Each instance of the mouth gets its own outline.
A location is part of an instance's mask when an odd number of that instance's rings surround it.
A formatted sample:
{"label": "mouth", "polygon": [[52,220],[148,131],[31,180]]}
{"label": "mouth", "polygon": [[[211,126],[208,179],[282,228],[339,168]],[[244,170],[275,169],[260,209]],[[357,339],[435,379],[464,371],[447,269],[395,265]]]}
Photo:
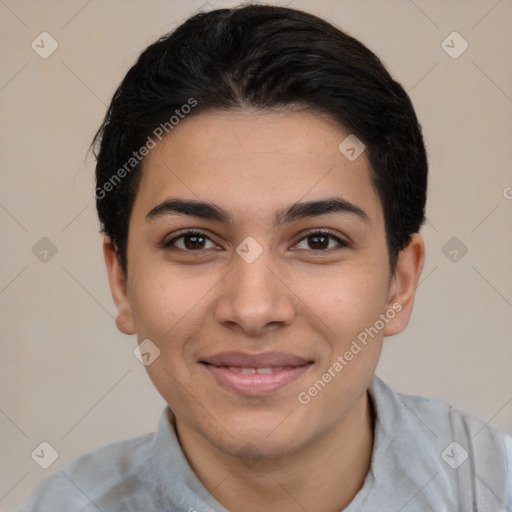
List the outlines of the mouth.
{"label": "mouth", "polygon": [[224,352],[199,361],[204,367],[223,388],[241,395],[252,396],[271,394],[295,381],[313,365],[313,361],[291,354],[276,352],[270,352],[259,354],[250,354],[239,352]]}

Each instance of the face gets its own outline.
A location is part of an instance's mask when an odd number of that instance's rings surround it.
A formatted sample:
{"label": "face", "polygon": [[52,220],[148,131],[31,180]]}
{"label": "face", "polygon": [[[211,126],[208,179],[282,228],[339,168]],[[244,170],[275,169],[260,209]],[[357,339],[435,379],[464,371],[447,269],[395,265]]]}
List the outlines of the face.
{"label": "face", "polygon": [[337,148],[350,132],[312,112],[279,113],[222,112],[195,115],[182,121],[146,158],[141,182],[131,215],[127,248],[128,273],[125,281],[110,246],[104,245],[110,282],[119,313],[117,324],[124,333],[136,333],[140,343],[148,338],[161,352],[147,368],[153,383],[184,426],[224,453],[235,455],[250,444],[260,456],[275,457],[303,448],[344,422],[366,392],[379,357],[383,336],[397,333],[406,325],[412,306],[412,293],[423,262],[418,243],[410,258],[405,250],[394,277],[390,275],[383,213],[380,201],[371,183],[369,164],[365,153],[351,161]]}

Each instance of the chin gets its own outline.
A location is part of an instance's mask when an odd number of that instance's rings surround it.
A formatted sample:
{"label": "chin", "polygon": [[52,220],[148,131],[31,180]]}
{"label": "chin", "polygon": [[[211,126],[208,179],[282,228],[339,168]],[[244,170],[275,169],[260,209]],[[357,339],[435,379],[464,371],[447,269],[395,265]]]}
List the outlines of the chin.
{"label": "chin", "polygon": [[226,453],[239,459],[250,463],[254,463],[260,460],[279,459],[296,451],[301,447],[297,443],[301,441],[294,436],[286,433],[282,436],[276,437],[272,439],[258,432],[254,432],[238,436],[234,436],[221,445],[217,443],[217,447]]}
{"label": "chin", "polygon": [[[222,451],[238,458],[267,459],[273,459],[282,457],[294,452],[306,444],[309,437],[306,421],[301,421],[301,418],[296,418],[284,411],[271,413],[271,412],[236,414],[222,416],[226,419],[224,424],[229,435],[225,431],[215,432],[213,437],[211,429],[204,432],[205,437],[209,438],[211,444],[215,445]],[[314,437],[313,431],[310,437]]]}

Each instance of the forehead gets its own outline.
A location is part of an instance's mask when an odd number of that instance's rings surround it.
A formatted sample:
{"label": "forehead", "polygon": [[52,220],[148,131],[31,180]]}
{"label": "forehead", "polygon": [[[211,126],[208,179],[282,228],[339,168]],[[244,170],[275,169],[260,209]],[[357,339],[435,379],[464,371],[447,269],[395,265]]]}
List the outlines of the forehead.
{"label": "forehead", "polygon": [[337,195],[352,203],[362,205],[369,216],[382,217],[380,202],[371,182],[369,164],[364,151],[357,159],[350,159],[338,148],[351,133],[340,125],[316,113],[308,112],[246,112],[223,111],[197,114],[183,120],[149,153],[144,162],[143,173],[134,207],[145,209],[144,215],[153,207],[170,197],[182,196],[191,199],[216,203],[240,216],[240,222],[266,218],[269,222],[275,220],[275,212],[285,204]]}

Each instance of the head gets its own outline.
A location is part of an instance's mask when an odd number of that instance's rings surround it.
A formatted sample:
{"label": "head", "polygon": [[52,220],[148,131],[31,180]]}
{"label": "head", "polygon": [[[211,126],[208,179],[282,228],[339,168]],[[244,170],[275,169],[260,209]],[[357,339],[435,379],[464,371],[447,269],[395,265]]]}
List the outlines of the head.
{"label": "head", "polygon": [[[249,439],[262,455],[273,457],[299,449],[344,421],[365,393],[379,357],[383,338],[401,331],[407,325],[423,260],[423,243],[418,232],[424,221],[427,178],[427,161],[420,127],[407,93],[394,81],[376,56],[360,42],[313,15],[286,8],[256,5],[197,14],[147,48],[122,80],[97,135],[96,197],[111,288],[118,310],[117,325],[121,331],[152,342],[161,353],[147,368],[153,382],[182,423],[225,453],[236,454]],[[268,388],[242,383],[234,389],[232,376],[225,377],[226,366],[245,366],[244,358],[284,376],[268,380]],[[275,370],[288,365],[292,371]]]}

